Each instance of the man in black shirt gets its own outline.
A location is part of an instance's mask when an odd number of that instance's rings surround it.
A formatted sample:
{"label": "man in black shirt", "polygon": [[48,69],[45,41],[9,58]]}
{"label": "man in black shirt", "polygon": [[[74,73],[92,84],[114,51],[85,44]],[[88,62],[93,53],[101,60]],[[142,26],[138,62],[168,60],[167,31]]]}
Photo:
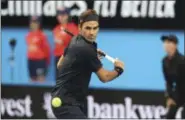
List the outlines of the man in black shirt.
{"label": "man in black shirt", "polygon": [[[80,19],[80,24],[79,26],[80,30],[80,34],[72,39],[72,40],[69,45],[66,49],[63,56],[60,59],[57,66],[59,70],[59,74],[57,78],[57,82],[55,87],[52,92],[52,108],[54,113],[57,118],[64,119],[70,118],[71,119],[76,118],[80,119],[81,118],[86,118],[83,109],[85,102],[86,96],[88,92],[88,87],[90,80],[92,72],[95,72],[99,78],[102,82],[108,82],[114,79],[123,73],[123,63],[117,59],[114,64],[115,67],[113,71],[109,71],[104,69],[100,61],[97,56],[98,56],[98,52],[102,52],[101,51],[97,51],[97,45],[95,41],[99,28],[98,16],[94,10],[88,10],[81,14]],[[59,104],[60,105],[55,105],[55,102]]]}
{"label": "man in black shirt", "polygon": [[[184,109],[185,107],[185,87],[184,68],[184,57],[182,54],[181,55],[177,49],[178,40],[176,36],[174,35],[169,35],[167,36],[162,36],[161,39],[164,43],[164,47],[166,52],[167,52],[167,56],[165,57],[164,58],[162,62],[163,66],[163,72],[166,83],[166,105],[169,109],[166,116],[167,119],[174,119],[177,111],[179,107],[183,106]],[[185,110],[183,110],[182,115],[184,118],[185,112],[184,114]]]}

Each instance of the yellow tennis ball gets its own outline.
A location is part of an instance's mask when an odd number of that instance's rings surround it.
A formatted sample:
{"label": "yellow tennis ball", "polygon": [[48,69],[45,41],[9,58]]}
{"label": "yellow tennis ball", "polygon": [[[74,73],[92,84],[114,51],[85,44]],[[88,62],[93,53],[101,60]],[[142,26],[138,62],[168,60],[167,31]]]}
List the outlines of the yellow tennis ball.
{"label": "yellow tennis ball", "polygon": [[62,102],[60,98],[58,97],[56,97],[52,99],[52,106],[55,107],[60,107],[62,104]]}

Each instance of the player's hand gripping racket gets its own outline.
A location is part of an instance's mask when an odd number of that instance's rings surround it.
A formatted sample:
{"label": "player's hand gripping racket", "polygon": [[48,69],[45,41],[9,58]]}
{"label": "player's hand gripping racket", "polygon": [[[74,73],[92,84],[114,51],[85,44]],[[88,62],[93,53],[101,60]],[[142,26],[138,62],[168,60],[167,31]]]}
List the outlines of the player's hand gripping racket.
{"label": "player's hand gripping racket", "polygon": [[99,50],[98,51],[98,55],[99,53],[102,57],[103,56],[108,60],[113,63],[114,63],[116,59],[115,59],[107,54]]}

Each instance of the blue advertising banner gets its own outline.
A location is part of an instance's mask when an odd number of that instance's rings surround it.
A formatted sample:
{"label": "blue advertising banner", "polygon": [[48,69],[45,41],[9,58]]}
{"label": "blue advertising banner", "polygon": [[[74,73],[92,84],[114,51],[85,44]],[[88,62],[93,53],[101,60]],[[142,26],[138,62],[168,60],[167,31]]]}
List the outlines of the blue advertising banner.
{"label": "blue advertising banner", "polygon": [[[144,31],[122,30],[100,30],[97,40],[98,44],[98,47],[110,55],[116,58],[116,57],[124,61],[125,65],[125,71],[123,75],[111,82],[104,84],[99,81],[95,74],[93,74],[90,84],[90,87],[96,88],[131,89],[154,90],[164,90],[165,87],[164,80],[161,68],[161,61],[165,54],[162,43],[160,39],[160,35],[172,33],[176,34],[179,39],[179,45],[178,47],[180,52],[184,54],[184,31]],[[54,68],[54,60],[53,56],[52,56],[48,74],[47,79],[45,83],[38,84],[32,83],[29,80],[27,64],[26,51],[26,47],[25,36],[29,29],[23,28],[18,29],[8,28],[3,28],[2,31],[2,84],[13,84],[36,85],[46,85],[53,86],[55,83],[54,77],[55,73]],[[8,61],[11,51],[9,44],[9,39],[14,38],[18,41],[15,49],[15,53],[14,76],[11,80],[11,71],[10,62]],[[113,64],[107,60],[103,58],[102,62],[105,68],[112,70],[113,68]],[[45,30],[50,44],[53,50],[53,38],[52,34],[50,30]]]}

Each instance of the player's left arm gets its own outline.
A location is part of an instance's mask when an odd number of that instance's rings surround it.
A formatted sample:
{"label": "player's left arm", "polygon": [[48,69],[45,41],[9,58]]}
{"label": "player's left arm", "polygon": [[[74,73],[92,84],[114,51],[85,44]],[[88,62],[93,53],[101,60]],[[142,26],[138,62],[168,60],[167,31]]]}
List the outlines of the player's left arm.
{"label": "player's left arm", "polygon": [[59,60],[57,64],[57,69],[61,69],[63,60],[64,59],[63,55],[62,55]]}
{"label": "player's left arm", "polygon": [[61,69],[62,67],[62,65],[63,61],[68,49],[68,47],[66,47],[64,51],[64,53],[60,58],[57,64],[57,69]]}

